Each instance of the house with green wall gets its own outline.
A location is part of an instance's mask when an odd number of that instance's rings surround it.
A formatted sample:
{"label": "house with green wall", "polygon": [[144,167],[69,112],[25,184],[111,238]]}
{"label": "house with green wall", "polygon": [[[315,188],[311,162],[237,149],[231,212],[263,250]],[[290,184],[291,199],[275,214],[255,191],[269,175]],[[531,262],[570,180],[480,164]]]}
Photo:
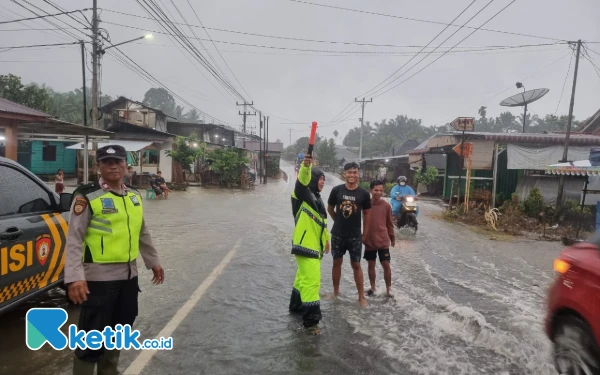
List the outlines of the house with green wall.
{"label": "house with green wall", "polygon": [[[546,166],[557,163],[562,156],[566,135],[559,133],[504,133],[464,132],[465,145],[471,144],[472,150],[471,158],[470,192],[483,194],[488,191],[493,203],[499,203],[510,198],[514,192],[525,198],[534,186],[540,189],[547,203],[555,202],[558,189],[558,177],[544,174]],[[428,140],[427,144],[409,152],[409,163],[417,168],[424,155],[446,154],[446,170],[442,195],[445,199],[456,198],[460,179],[460,191],[463,196],[466,186],[468,162],[465,158],[464,167],[461,171],[461,158],[455,150],[460,150],[462,139],[462,132],[450,132],[435,135]],[[600,146],[600,136],[588,134],[572,133],[569,140],[568,160],[581,160],[587,158],[592,147]],[[583,186],[583,180],[574,177],[567,180],[565,190],[568,198],[578,200]]]}
{"label": "house with green wall", "polygon": [[41,141],[35,140],[33,141],[19,141],[18,148],[18,162],[37,175],[53,175],[57,173],[58,169],[62,169],[66,175],[74,175],[76,171],[77,157],[77,150],[67,149],[67,147],[73,145],[74,143],[51,141]]}

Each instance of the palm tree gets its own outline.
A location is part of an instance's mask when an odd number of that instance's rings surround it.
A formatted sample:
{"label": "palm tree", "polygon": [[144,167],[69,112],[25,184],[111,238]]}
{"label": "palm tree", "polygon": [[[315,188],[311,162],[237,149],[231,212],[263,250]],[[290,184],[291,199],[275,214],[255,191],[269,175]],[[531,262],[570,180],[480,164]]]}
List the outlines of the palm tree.
{"label": "palm tree", "polygon": [[182,121],[184,118],[184,114],[185,108],[181,107],[182,106],[177,105],[175,109],[175,111],[174,115],[177,119],[178,121]]}
{"label": "palm tree", "polygon": [[[527,131],[527,129],[533,126],[537,125],[539,118],[537,115],[531,115],[531,113],[528,113],[526,119],[526,126],[527,128],[523,130]],[[523,114],[522,114],[518,116],[518,121],[521,125],[521,129],[523,129],[523,123],[524,125],[523,118],[524,118]]]}
{"label": "palm tree", "polygon": [[184,115],[184,119],[188,122],[193,123],[198,123],[200,119],[200,116],[197,110],[195,109],[191,109]]}

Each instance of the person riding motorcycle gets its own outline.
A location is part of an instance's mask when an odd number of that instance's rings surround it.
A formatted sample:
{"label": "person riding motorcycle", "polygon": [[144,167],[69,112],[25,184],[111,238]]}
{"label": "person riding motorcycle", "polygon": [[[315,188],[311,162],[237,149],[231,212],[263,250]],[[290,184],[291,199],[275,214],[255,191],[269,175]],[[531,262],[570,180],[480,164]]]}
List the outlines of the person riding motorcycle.
{"label": "person riding motorcycle", "polygon": [[[407,185],[407,178],[404,176],[399,176],[397,180],[397,185],[393,187],[390,194],[392,209],[392,213],[395,219],[400,215],[403,204],[403,198],[410,196],[417,200],[418,200],[414,191],[411,187]],[[416,217],[418,216],[419,210],[417,207]]]}

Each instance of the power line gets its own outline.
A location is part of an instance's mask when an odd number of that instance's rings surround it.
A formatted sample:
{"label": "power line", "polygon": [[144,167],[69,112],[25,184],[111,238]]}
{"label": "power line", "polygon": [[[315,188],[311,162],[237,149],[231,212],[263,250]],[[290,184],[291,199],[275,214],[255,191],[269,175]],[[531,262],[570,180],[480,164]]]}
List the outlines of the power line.
{"label": "power line", "polygon": [[[373,15],[407,20],[412,21],[432,24],[443,25],[448,25],[447,23],[427,20],[413,18],[380,13],[361,10],[341,7],[337,6],[313,3],[305,1],[297,0],[290,0],[288,1],[310,5],[320,7],[342,10]],[[483,31],[498,33],[535,38],[558,41],[566,41],[568,40],[533,35],[490,29],[481,28],[480,30]],[[450,24],[450,26],[461,27],[458,25]],[[470,29],[474,29],[474,27],[465,27]]]}
{"label": "power line", "polygon": [[[326,53],[353,54],[360,54],[405,55],[413,56],[416,52],[404,52],[406,53],[387,51],[364,51],[352,50],[348,51],[332,50],[308,49],[262,45],[227,41],[210,39],[197,38],[186,36],[186,38],[193,39],[198,39],[204,41],[212,41],[219,43],[260,48],[282,50],[287,50],[303,52]],[[553,46],[561,43],[542,43],[538,44],[506,45],[474,46],[468,46],[460,47],[468,50],[457,51],[454,53],[469,52],[508,49],[512,49],[547,46]],[[137,30],[159,34],[171,35],[173,34],[169,33],[143,28],[116,23],[107,21],[103,21],[104,23]],[[397,47],[414,48],[424,48],[428,46],[399,46]],[[441,47],[445,49],[450,47]],[[568,44],[566,42],[562,44]]]}
{"label": "power line", "polygon": [[[404,45],[388,44],[368,43],[364,43],[344,41],[338,41],[313,39],[263,34],[257,33],[245,32],[219,28],[209,27],[190,24],[178,23],[175,22],[175,24],[183,25],[192,27],[221,32],[228,33],[266,38],[285,40],[329,44],[354,45],[358,46],[377,47],[400,48],[421,48],[424,46],[418,45]],[[151,20],[151,18],[133,14],[107,9],[102,9],[105,11],[128,16]],[[129,28],[131,26],[103,21],[103,22]],[[468,46],[463,48],[469,48]]]}
{"label": "power line", "polygon": [[[251,99],[250,95],[238,79],[235,74],[232,70],[229,65],[220,52],[214,42],[206,29],[204,29],[206,33],[215,48],[219,54],[221,58],[233,76],[236,81],[240,86],[246,95]],[[204,26],[198,15],[195,10],[190,1],[191,0],[187,0],[188,4],[194,13],[196,17],[200,23],[200,25],[204,28]]]}
{"label": "power line", "polygon": [[[370,95],[371,92],[378,92],[375,90],[379,87],[410,63],[413,59],[432,43],[443,33],[450,27],[450,23],[442,30],[425,46],[416,54],[408,61],[392,74],[372,89],[361,95]],[[491,0],[488,4],[468,20],[463,26],[458,29],[449,37],[441,43],[433,50],[427,55],[404,73],[405,74],[417,65],[426,58],[449,39],[462,29],[463,27],[481,12],[495,0]],[[462,16],[477,0],[473,0],[470,4],[457,15],[451,22],[452,23]],[[381,88],[384,88],[402,76],[396,78]]]}
{"label": "power line", "polygon": [[91,10],[89,8],[85,8],[83,9],[64,12],[53,14],[43,15],[39,15],[35,17],[24,18],[15,20],[4,21],[0,22],[0,24],[4,24],[20,22],[39,19],[47,17],[55,17],[61,15],[67,15],[67,14],[85,11]]}
{"label": "power line", "polygon": [[[524,78],[519,80],[519,81],[524,82],[528,79],[540,73],[563,59],[568,56],[569,56],[569,52],[549,64],[538,70],[528,76]],[[487,102],[490,100],[495,98],[509,90],[513,88],[515,84],[512,84],[500,92],[484,100]],[[469,112],[476,107],[472,107],[467,110],[462,112]]]}
{"label": "power line", "polygon": [[569,64],[568,70],[564,80],[563,86],[562,88],[560,97],[554,115],[556,115],[563,97],[566,84],[570,71],[570,70],[574,55],[575,55],[575,51],[573,51]]}
{"label": "power line", "polygon": [[[209,72],[219,82],[234,95],[245,100],[243,96],[234,88],[228,80],[220,75],[210,63],[190,41],[188,37],[183,34],[172,22],[160,8],[154,9],[144,0],[140,0],[148,6],[149,10],[138,0],[136,0],[141,7],[150,15],[152,16],[150,10],[155,13],[156,13],[155,19],[162,27],[169,28],[178,36],[176,36],[183,48],[194,56]],[[160,22],[156,17],[160,18]],[[172,33],[171,36],[176,37]],[[160,23],[164,23],[164,25]]]}
{"label": "power line", "polygon": [[[377,94],[375,97],[378,97],[394,89],[400,85],[406,82],[418,74],[437,61],[447,54],[451,49],[446,52],[431,62],[411,76],[394,86],[387,90],[382,93]],[[493,16],[481,25],[452,47],[453,48],[471,36],[476,32],[482,27],[491,21],[510,6],[518,0],[513,0]]]}
{"label": "power line", "polygon": [[[32,31],[44,31],[57,30],[61,30],[58,28],[27,28],[25,29],[0,29],[0,32],[13,32]],[[77,29],[81,30],[81,28],[64,28],[67,29]]]}
{"label": "power line", "polygon": [[1,49],[8,49],[6,50],[15,49],[30,48],[43,47],[62,46],[69,45],[78,44],[78,42],[73,42],[69,43],[65,43],[45,44],[32,45],[20,46],[0,46]]}

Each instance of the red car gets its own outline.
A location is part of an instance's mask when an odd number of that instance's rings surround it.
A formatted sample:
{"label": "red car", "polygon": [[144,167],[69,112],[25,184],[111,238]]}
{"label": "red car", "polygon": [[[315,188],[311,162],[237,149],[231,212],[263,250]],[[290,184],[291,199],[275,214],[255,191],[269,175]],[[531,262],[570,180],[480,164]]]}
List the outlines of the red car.
{"label": "red car", "polygon": [[577,244],[562,251],[558,258],[554,262],[554,269],[558,275],[549,292],[548,305],[548,313],[545,324],[547,336],[553,341],[553,356],[555,367],[560,374],[577,374],[600,375],[600,235],[596,235],[590,242]]}

